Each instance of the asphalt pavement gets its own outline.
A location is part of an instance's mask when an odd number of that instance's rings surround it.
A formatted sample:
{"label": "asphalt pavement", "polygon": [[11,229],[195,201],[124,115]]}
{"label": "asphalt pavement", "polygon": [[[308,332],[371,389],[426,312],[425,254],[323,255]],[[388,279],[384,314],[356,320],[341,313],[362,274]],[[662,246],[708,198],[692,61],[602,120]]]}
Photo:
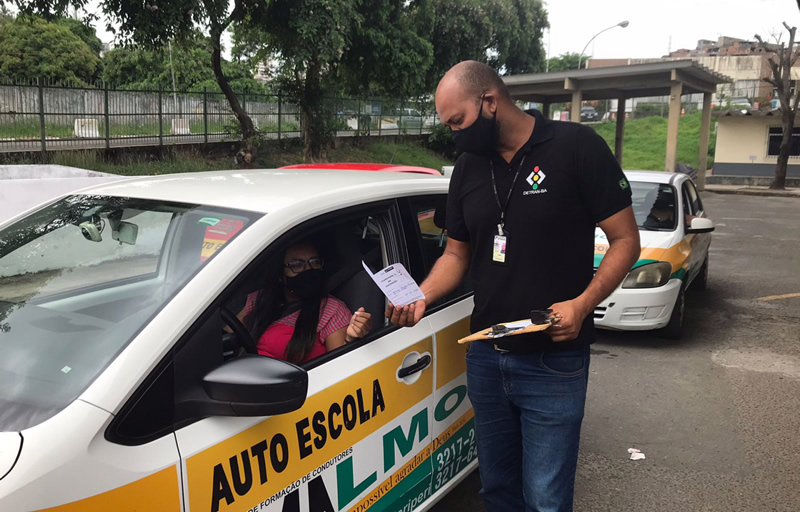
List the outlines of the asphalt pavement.
{"label": "asphalt pavement", "polygon": [[[688,293],[684,336],[680,341],[663,340],[651,333],[602,333],[593,348],[589,390],[576,483],[575,510],[580,512],[635,511],[775,511],[796,512],[800,510],[800,199],[703,193],[703,198],[709,217],[717,223],[710,252],[709,290]],[[480,480],[476,470],[432,510],[436,511],[485,511],[478,495]],[[627,448],[636,447],[646,454],[646,460],[630,461]]]}

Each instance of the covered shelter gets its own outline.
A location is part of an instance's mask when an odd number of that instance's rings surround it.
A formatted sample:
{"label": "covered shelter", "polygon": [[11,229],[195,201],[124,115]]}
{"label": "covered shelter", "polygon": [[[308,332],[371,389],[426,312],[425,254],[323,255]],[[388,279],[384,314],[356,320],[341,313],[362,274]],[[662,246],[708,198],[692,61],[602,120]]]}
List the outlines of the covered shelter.
{"label": "covered shelter", "polygon": [[571,102],[571,121],[580,122],[581,106],[583,101],[614,99],[618,100],[616,118],[615,155],[621,166],[623,159],[625,104],[628,98],[669,96],[669,111],[665,169],[671,172],[675,169],[682,95],[703,93],[702,119],[699,154],[698,188],[703,189],[707,162],[712,96],[719,84],[732,82],[730,78],[715,72],[691,60],[679,60],[640,64],[544,73],[514,75],[502,77],[513,99],[541,103],[544,115],[549,116],[549,105],[555,103]]}

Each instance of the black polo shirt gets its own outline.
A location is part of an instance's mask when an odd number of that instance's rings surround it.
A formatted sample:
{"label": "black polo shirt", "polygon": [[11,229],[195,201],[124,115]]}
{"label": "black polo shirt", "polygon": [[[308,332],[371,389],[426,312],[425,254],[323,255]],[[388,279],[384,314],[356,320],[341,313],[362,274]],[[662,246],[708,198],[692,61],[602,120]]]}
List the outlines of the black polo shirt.
{"label": "black polo shirt", "polygon": [[[580,124],[547,120],[539,111],[529,111],[537,119],[530,138],[509,163],[496,153],[490,158],[463,153],[456,162],[449,189],[446,223],[449,237],[470,244],[472,250],[471,275],[473,281],[475,305],[471,321],[472,333],[502,322],[529,318],[531,309],[547,308],[555,303],[577,298],[587,287],[593,276],[594,248],[594,232],[596,224],[631,205],[630,187],[618,163],[604,140],[591,128]],[[546,333],[536,333],[503,338],[504,344],[546,350],[569,350],[592,343],[595,339],[593,316],[589,313],[576,340],[554,344]],[[518,167],[522,165],[505,212],[505,230],[508,238],[505,264],[493,262],[494,238],[500,218],[500,211],[493,190],[491,178],[492,162],[501,204],[505,201]]]}

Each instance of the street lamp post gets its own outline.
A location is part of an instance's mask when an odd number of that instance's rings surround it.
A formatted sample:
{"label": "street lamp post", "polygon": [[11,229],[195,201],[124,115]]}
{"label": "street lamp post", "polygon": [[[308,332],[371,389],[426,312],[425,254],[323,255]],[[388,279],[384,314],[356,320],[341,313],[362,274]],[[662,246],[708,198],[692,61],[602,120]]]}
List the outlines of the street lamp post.
{"label": "street lamp post", "polygon": [[602,30],[593,36],[587,43],[581,52],[579,56],[578,69],[582,68],[581,67],[582,57],[588,47],[592,42],[595,38],[604,32],[619,26],[620,27],[625,28],[629,25],[629,21],[626,20],[607,28]]}

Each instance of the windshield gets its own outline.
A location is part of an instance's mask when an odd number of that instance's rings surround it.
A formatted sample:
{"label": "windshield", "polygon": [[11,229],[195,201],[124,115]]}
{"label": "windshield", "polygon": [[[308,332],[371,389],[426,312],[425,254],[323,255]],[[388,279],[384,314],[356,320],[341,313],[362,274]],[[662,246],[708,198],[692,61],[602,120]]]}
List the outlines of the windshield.
{"label": "windshield", "polygon": [[44,208],[0,230],[0,431],[21,430],[38,424],[62,409],[77,397],[165,303],[216,253],[261,215],[200,206],[134,199],[93,196],[72,196]]}
{"label": "windshield", "polygon": [[636,221],[640,229],[659,231],[674,231],[676,227],[676,193],[674,187],[664,184],[630,181],[632,194],[633,208]]}

